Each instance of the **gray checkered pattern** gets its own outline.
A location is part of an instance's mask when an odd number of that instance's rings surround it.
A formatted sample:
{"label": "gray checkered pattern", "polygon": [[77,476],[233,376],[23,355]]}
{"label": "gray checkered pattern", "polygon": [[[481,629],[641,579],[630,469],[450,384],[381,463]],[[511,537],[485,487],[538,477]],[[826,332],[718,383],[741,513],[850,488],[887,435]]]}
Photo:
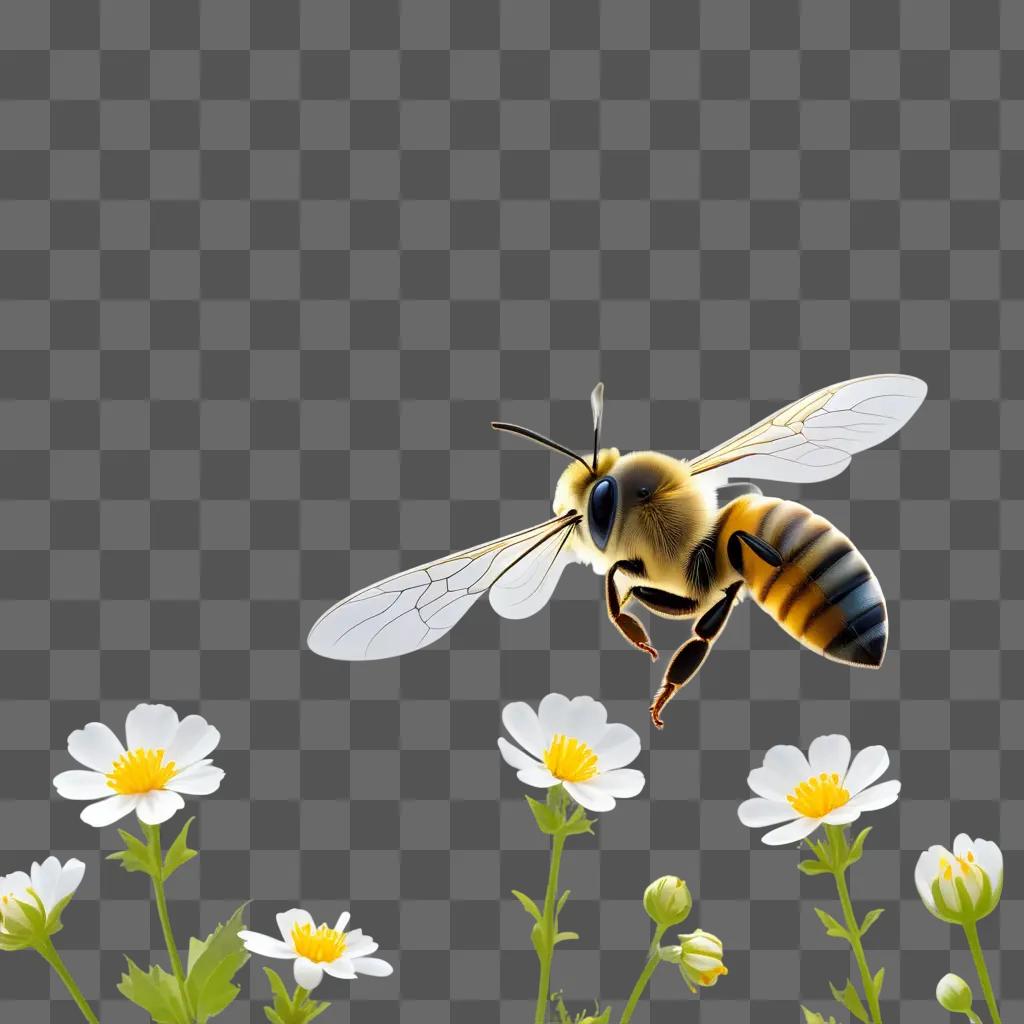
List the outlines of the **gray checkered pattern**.
{"label": "gray checkered pattern", "polygon": [[[963,830],[1001,840],[1009,874],[1000,917],[982,925],[1008,1021],[1024,1014],[1024,702],[1020,698],[1024,561],[1024,8],[1015,0],[553,0],[5,0],[0,6],[0,628],[0,868],[15,868],[45,850],[85,856],[89,870],[61,942],[106,1024],[139,1020],[114,991],[125,952],[142,959],[162,944],[142,880],[102,861],[117,834],[89,829],[49,789],[70,729],[154,697],[206,715],[224,732],[222,793],[198,804],[202,858],[173,879],[171,904],[180,937],[213,924],[249,896],[254,927],[298,901],[327,914],[347,903],[399,968],[393,978],[323,986],[338,1024],[520,1024],[530,1016],[536,966],[512,886],[541,893],[546,859],[513,776],[496,755],[500,703],[558,689],[596,694],[644,735],[649,792],[602,818],[598,838],[574,841],[564,869],[574,897],[563,919],[584,938],[559,952],[556,970],[570,1000],[623,1000],[649,936],[638,898],[652,875],[682,873],[700,897],[692,920],[726,940],[730,975],[697,1002],[664,970],[635,1023],[795,1021],[800,1000],[825,1008],[826,980],[847,977],[847,953],[824,935],[811,907],[830,904],[827,881],[799,876],[793,850],[767,850],[734,817],[748,771],[768,746],[836,730],[890,748],[905,798],[874,817],[869,851],[853,877],[858,904],[888,909],[869,937],[872,964],[887,967],[885,1012],[903,1024],[937,1021],[933,984],[950,966],[971,976],[963,943],[919,907],[911,878],[918,849]],[[392,570],[545,518],[558,458],[487,429],[499,415],[587,446],[589,388],[607,382],[606,441],[693,454],[809,389],[853,375],[899,368],[929,381],[929,401],[899,437],[805,497],[861,545],[889,595],[894,637],[882,671],[855,674],[801,651],[757,609],[740,608],[702,675],[669,709],[665,734],[649,736],[645,708],[659,673],[609,629],[592,575],[570,570],[550,610],[524,622],[499,622],[483,603],[444,642],[404,660],[343,666],[303,652],[304,632],[328,603]],[[77,1012],[35,958],[0,954],[0,1016],[71,1024]],[[253,982],[223,1021],[253,1021],[266,984],[254,965]],[[660,621],[654,640],[669,649],[684,631]]]}

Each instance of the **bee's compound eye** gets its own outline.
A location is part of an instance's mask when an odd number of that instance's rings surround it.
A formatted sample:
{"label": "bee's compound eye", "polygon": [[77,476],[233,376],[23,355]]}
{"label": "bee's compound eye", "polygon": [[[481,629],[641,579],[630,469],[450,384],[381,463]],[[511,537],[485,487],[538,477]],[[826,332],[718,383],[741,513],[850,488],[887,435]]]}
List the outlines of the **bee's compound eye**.
{"label": "bee's compound eye", "polygon": [[617,486],[613,477],[605,477],[597,482],[592,489],[589,502],[588,523],[589,531],[594,544],[603,551],[607,545],[615,518],[617,503]]}
{"label": "bee's compound eye", "polygon": [[650,497],[651,492],[649,488],[645,486],[642,486],[637,489],[636,497],[642,500],[646,499]]}

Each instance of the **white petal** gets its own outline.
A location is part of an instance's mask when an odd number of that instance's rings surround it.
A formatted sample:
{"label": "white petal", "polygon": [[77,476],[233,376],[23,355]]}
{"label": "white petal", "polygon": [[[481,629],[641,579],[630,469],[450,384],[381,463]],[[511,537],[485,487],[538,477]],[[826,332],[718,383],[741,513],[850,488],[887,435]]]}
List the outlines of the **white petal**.
{"label": "white petal", "polygon": [[528,752],[540,758],[546,745],[540,727],[537,715],[525,702],[513,702],[504,708],[502,714],[502,721],[506,729],[515,741]]}
{"label": "white petal", "polygon": [[575,783],[567,782],[563,784],[570,797],[587,810],[598,812],[609,811],[614,808],[616,802],[614,796],[592,783]]}
{"label": "white petal", "polygon": [[53,856],[49,856],[41,864],[33,862],[30,873],[33,889],[46,909],[51,909],[58,901],[55,897],[61,873],[61,866],[59,860]]}
{"label": "white petal", "polygon": [[207,757],[219,743],[221,737],[219,731],[199,715],[189,715],[180,722],[172,740],[166,749],[165,760],[175,763],[178,768],[183,768],[193,764]]}
{"label": "white petal", "polygon": [[308,925],[312,928],[315,924],[311,915],[308,911],[298,908],[294,908],[276,915],[276,920],[282,937],[286,942],[291,943],[293,930],[296,925]]}
{"label": "white petal", "polygon": [[112,795],[113,791],[108,784],[106,776],[98,772],[79,770],[70,770],[58,774],[53,780],[53,784],[58,794],[63,798],[75,800],[96,800]]}
{"label": "white petal", "polygon": [[977,864],[988,874],[993,890],[998,892],[1002,885],[1004,870],[1003,854],[997,843],[979,838],[974,841],[973,848]]}
{"label": "white petal", "polygon": [[[343,933],[351,918],[351,915],[349,911],[343,911],[339,916],[335,925],[334,930]],[[361,930],[354,930],[352,934],[361,933]]]}
{"label": "white petal", "polygon": [[518,779],[526,785],[533,787],[542,788],[546,789],[559,784],[559,780],[553,776],[547,768],[539,764],[535,766],[520,770],[517,774]]}
{"label": "white petal", "polygon": [[308,991],[315,989],[321,981],[323,976],[323,968],[319,965],[304,957],[299,957],[294,963],[294,975],[296,983]]}
{"label": "white petal", "polygon": [[883,746],[876,745],[865,748],[859,752],[853,761],[843,783],[844,788],[853,796],[869,786],[885,772],[889,765],[889,754]]}
{"label": "white petal", "polygon": [[779,778],[786,787],[786,792],[790,791],[799,783],[809,778],[811,774],[810,766],[802,751],[791,745],[775,745],[766,752],[763,765]]}
{"label": "white petal", "polygon": [[146,824],[153,825],[161,824],[173,816],[176,812],[184,807],[184,800],[179,794],[168,790],[156,790],[142,795],[137,807],[137,813],[140,821]]}
{"label": "white petal", "polygon": [[960,858],[965,858],[968,852],[973,852],[973,843],[970,837],[965,833],[961,833],[956,836],[953,843],[952,850],[955,857]]}
{"label": "white petal", "polygon": [[785,801],[788,794],[792,792],[799,780],[792,780],[788,777],[783,777],[777,772],[762,766],[751,771],[748,775],[747,781],[750,789],[757,795],[770,800]]}
{"label": "white petal", "polygon": [[639,735],[630,727],[621,723],[614,723],[608,726],[592,747],[598,758],[599,767],[602,772],[623,767],[633,762],[641,752],[641,741]]}
{"label": "white petal", "polygon": [[106,799],[89,805],[81,811],[81,820],[95,827],[103,827],[109,825],[125,816],[135,809],[139,802],[139,796],[117,794]]}
{"label": "white petal", "polygon": [[350,933],[346,938],[345,956],[352,958],[362,956],[366,956],[371,954],[377,950],[378,944],[371,937],[360,934]]}
{"label": "white petal", "polygon": [[860,808],[854,805],[852,800],[846,804],[828,813],[820,819],[823,824],[838,825],[843,825],[851,823],[859,818],[862,810],[867,808]]}
{"label": "white petal", "polygon": [[0,895],[4,895],[13,894],[24,902],[23,898],[27,890],[32,886],[32,882],[28,874],[22,871],[16,871],[4,876],[0,877]]}
{"label": "white petal", "polygon": [[519,748],[514,746],[502,737],[497,740],[499,750],[504,760],[511,766],[517,769],[527,769],[539,766],[539,762]]}
{"label": "white petal", "polygon": [[927,908],[934,910],[935,906],[931,890],[932,884],[938,876],[940,859],[952,860],[952,855],[943,846],[933,845],[923,852],[920,856],[915,867],[915,883],[920,897]]}
{"label": "white petal", "polygon": [[85,864],[77,858],[71,858],[63,865],[54,895],[55,902],[59,902],[68,896],[76,892],[84,876],[85,870]]}
{"label": "white petal", "polygon": [[812,774],[829,773],[837,773],[841,781],[844,778],[850,763],[851,749],[850,742],[847,737],[839,734],[831,734],[818,737],[811,743],[808,753],[808,759]]}
{"label": "white petal", "polygon": [[166,705],[141,704],[128,713],[126,720],[126,742],[129,750],[144,749],[161,749],[166,751],[174,737],[179,724],[178,715],[174,709]]}
{"label": "white petal", "polygon": [[847,803],[841,810],[855,810],[859,812],[879,809],[890,805],[896,801],[900,793],[901,785],[900,780],[890,780],[862,790]]}
{"label": "white petal", "polygon": [[87,724],[83,729],[72,732],[68,738],[68,752],[79,763],[98,772],[108,773],[117,759],[125,753],[124,747],[110,729],[102,723],[95,722]]}
{"label": "white petal", "polygon": [[617,798],[630,798],[636,796],[642,791],[645,784],[645,778],[643,773],[635,769],[624,768],[606,772],[602,772],[586,784],[592,785]]}
{"label": "white petal", "polygon": [[196,764],[187,768],[167,782],[166,789],[180,793],[191,795],[208,795],[218,790],[225,773],[221,768],[208,764]]}
{"label": "white petal", "polygon": [[789,804],[779,801],[760,798],[752,798],[741,803],[738,809],[738,814],[740,822],[750,828],[756,828],[793,820],[800,816]]}
{"label": "white petal", "polygon": [[820,823],[820,819],[800,818],[762,835],[762,841],[767,845],[778,846],[800,841],[816,829]]}
{"label": "white petal", "polygon": [[352,960],[348,955],[344,955],[331,963],[326,963],[322,965],[325,972],[331,976],[343,980],[355,980],[357,976],[353,966]]}
{"label": "white petal", "polygon": [[390,976],[393,972],[393,967],[387,962],[377,958],[369,957],[360,957],[352,959],[352,966],[357,973],[377,977],[385,977]]}
{"label": "white petal", "polygon": [[541,735],[545,746],[549,743],[553,735],[563,732],[569,717],[570,699],[563,694],[559,693],[549,693],[543,697],[538,706],[537,714]]}
{"label": "white petal", "polygon": [[292,947],[278,939],[259,933],[244,930],[238,933],[247,950],[258,955],[279,959],[294,959],[298,956]]}
{"label": "white petal", "polygon": [[607,710],[602,703],[584,694],[571,699],[561,733],[573,737],[592,747],[603,735],[607,728]]}

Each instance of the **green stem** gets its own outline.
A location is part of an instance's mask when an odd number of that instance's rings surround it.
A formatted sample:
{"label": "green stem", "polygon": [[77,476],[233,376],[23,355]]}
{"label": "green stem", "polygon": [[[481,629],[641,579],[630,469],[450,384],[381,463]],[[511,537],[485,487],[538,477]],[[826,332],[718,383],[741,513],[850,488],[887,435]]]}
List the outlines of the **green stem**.
{"label": "green stem", "polygon": [[[860,928],[854,913],[845,877],[845,866],[833,870],[846,927],[850,937],[850,943],[861,974],[862,984],[869,1007],[873,1024],[882,1024],[882,1020],[877,996],[875,992],[872,976],[868,967],[860,937]],[[839,826],[826,826],[831,828]]]}
{"label": "green stem", "polygon": [[659,925],[656,929],[647,963],[634,986],[620,1019],[620,1024],[628,1024],[643,993],[660,962],[659,949],[661,939],[668,927]]}
{"label": "green stem", "polygon": [[186,986],[186,977],[171,926],[164,886],[163,871],[163,855],[160,836],[160,826],[143,824],[142,828],[148,840],[153,860],[153,872],[151,876],[158,913],[173,973],[178,985],[183,1003],[191,1018],[192,1010]]}
{"label": "green stem", "polygon": [[98,1019],[48,936],[34,947],[51,967],[61,980],[72,997],[84,1018],[91,1024],[99,1024]]}
{"label": "green stem", "polygon": [[535,1024],[545,1024],[550,990],[550,980],[554,946],[555,928],[555,911],[560,863],[566,837],[562,834],[556,834],[552,839],[551,857],[542,920],[542,931],[543,947],[538,952],[540,963],[540,973],[535,1018]]}
{"label": "green stem", "polygon": [[976,922],[971,921],[963,924],[964,930],[989,1012],[992,1018],[992,1024],[1001,1024],[1001,1019],[993,991],[984,956],[978,937]]}

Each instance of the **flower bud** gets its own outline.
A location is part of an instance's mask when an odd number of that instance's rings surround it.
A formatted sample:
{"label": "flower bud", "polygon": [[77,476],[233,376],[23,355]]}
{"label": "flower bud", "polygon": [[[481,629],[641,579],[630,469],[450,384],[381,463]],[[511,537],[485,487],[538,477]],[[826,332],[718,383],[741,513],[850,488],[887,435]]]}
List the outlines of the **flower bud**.
{"label": "flower bud", "polygon": [[936,998],[941,1007],[951,1012],[966,1014],[971,1011],[973,996],[972,990],[965,980],[955,974],[949,973],[940,980],[936,988]]}
{"label": "flower bud", "polygon": [[680,945],[660,948],[659,953],[662,960],[679,965],[681,973],[691,991],[695,993],[698,987],[710,987],[715,985],[719,976],[729,973],[723,962],[723,946],[721,940],[715,936],[698,928],[694,933],[679,935]]}
{"label": "flower bud", "polygon": [[646,912],[656,924],[664,928],[672,927],[682,923],[688,917],[692,907],[692,898],[685,881],[675,876],[667,875],[657,879],[650,884],[645,891],[643,902]]}

